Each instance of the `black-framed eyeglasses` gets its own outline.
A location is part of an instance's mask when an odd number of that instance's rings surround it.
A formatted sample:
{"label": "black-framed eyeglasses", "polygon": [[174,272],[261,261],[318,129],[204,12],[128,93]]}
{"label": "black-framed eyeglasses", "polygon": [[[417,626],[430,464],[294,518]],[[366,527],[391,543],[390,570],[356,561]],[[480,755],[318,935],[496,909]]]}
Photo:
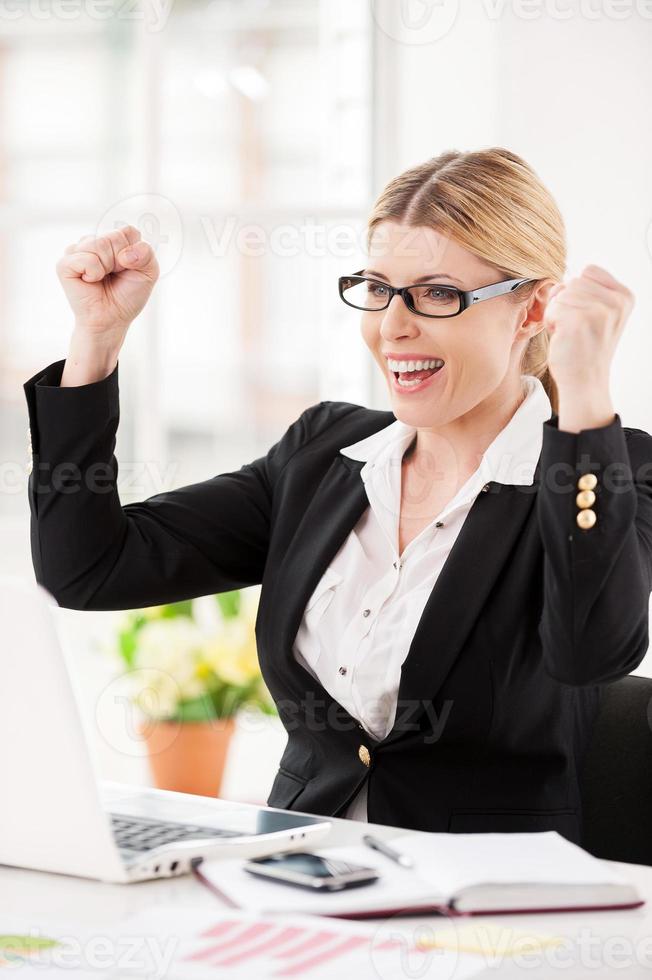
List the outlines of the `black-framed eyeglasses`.
{"label": "black-framed eyeglasses", "polygon": [[339,294],[343,301],[354,308],[367,311],[379,311],[387,308],[395,295],[401,295],[407,307],[411,312],[424,316],[441,318],[457,316],[470,306],[482,301],[513,291],[523,284],[538,281],[530,278],[518,278],[501,281],[470,291],[461,290],[452,285],[434,282],[402,287],[394,287],[384,282],[362,275],[361,272],[339,278]]}

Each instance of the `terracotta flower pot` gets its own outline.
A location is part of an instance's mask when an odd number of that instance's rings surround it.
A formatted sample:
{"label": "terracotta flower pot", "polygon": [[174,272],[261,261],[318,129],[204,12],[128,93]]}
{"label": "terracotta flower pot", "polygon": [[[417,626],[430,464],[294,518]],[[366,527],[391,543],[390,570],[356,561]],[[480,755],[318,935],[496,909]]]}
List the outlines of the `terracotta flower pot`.
{"label": "terracotta flower pot", "polygon": [[147,745],[149,762],[155,786],[158,788],[212,797],[219,795],[229,744],[235,728],[235,718],[230,717],[196,722],[163,721],[148,719],[140,722],[139,731]]}

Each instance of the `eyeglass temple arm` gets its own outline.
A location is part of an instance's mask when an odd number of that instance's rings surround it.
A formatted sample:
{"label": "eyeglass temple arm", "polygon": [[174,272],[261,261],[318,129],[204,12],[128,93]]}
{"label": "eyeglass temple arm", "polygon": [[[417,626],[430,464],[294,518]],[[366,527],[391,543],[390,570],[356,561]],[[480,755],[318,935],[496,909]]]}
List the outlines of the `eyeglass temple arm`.
{"label": "eyeglass temple arm", "polygon": [[504,281],[474,290],[470,291],[462,291],[467,306],[472,304],[480,300],[485,300],[512,291],[522,284],[537,281],[529,278],[521,278]]}

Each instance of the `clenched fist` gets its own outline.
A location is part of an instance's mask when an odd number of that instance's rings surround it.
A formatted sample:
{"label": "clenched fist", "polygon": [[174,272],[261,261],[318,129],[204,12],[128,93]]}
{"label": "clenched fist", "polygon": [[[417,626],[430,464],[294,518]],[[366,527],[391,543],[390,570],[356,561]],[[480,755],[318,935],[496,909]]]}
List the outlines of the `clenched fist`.
{"label": "clenched fist", "polygon": [[561,393],[577,391],[583,386],[595,391],[599,387],[608,389],[610,369],[618,342],[634,305],[634,294],[605,269],[595,264],[586,266],[580,275],[564,283],[559,283],[550,290],[544,318],[551,336],[548,357],[550,371]]}
{"label": "clenched fist", "polygon": [[78,242],[67,247],[57,264],[56,270],[75,317],[75,330],[97,339],[125,334],[132,320],[140,313],[148,299],[159,274],[158,262],[151,246],[142,240],[138,228],[128,225],[100,237],[90,235],[80,238]]}

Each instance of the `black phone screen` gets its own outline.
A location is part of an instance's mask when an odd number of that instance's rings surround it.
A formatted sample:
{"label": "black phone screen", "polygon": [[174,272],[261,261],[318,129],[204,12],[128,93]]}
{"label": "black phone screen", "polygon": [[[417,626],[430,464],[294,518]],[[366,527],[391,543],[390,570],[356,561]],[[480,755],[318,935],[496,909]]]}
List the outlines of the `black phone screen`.
{"label": "black phone screen", "polygon": [[294,872],[312,877],[327,878],[362,870],[363,866],[340,860],[329,859],[319,855],[302,852],[291,853],[276,855],[255,859],[249,863],[272,867],[285,868]]}

